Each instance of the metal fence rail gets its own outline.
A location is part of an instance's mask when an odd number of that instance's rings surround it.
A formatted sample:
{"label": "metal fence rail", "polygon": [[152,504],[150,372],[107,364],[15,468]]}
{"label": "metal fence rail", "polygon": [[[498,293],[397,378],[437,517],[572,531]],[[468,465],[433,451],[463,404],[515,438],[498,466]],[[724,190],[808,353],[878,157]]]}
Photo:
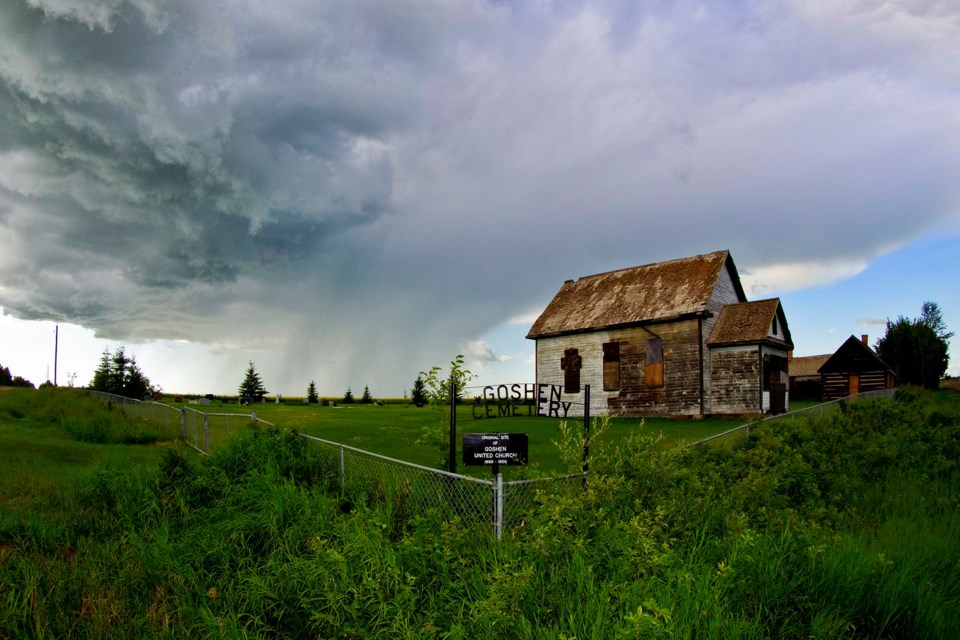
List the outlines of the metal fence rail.
{"label": "metal fence rail", "polygon": [[768,417],[763,419],[742,425],[686,445],[690,447],[718,441],[732,442],[737,436],[742,436],[745,442],[749,437],[751,430],[760,425],[777,421],[788,420],[792,421],[798,418],[805,418],[815,416],[822,416],[839,411],[842,404],[860,400],[883,397],[890,398],[894,396],[896,389],[884,389],[857,394],[804,409]]}
{"label": "metal fence rail", "polygon": [[182,438],[187,444],[202,453],[209,454],[214,448],[245,427],[252,426],[274,426],[273,424],[257,418],[255,412],[248,414],[216,413],[207,413],[184,406],[178,408],[167,404],[149,401],[141,401],[103,392],[88,390],[89,394],[122,409],[126,413],[164,428],[164,433],[169,433],[171,438]]}

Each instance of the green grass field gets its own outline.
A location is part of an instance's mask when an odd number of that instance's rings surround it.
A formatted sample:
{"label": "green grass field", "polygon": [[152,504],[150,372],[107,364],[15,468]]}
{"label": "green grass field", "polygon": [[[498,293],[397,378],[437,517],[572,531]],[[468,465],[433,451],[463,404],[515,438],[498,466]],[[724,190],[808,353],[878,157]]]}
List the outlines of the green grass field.
{"label": "green grass field", "polygon": [[[317,448],[278,430],[246,431],[204,456],[108,404],[67,390],[0,392],[0,638],[460,638],[837,638],[925,638],[951,640],[960,636],[960,396],[906,392],[896,398],[850,404],[830,415],[764,424],[735,447],[676,448],[650,438],[628,436],[629,424],[614,426],[605,436],[618,445],[596,454],[587,492],[574,482],[536,496],[535,506],[498,541],[487,523],[437,509],[411,510],[392,485],[341,483]],[[368,443],[384,421],[401,427],[391,438],[414,433],[423,423],[416,409],[281,407],[257,411],[266,418],[301,418],[304,432],[318,417],[320,429],[367,432]]]}
{"label": "green grass field", "polygon": [[[319,404],[264,403],[248,406],[214,401],[208,405],[187,405],[191,408],[210,413],[229,412],[246,413],[255,412],[257,417],[280,427],[405,461],[438,468],[446,468],[446,449],[421,443],[425,429],[434,429],[438,435],[441,431],[441,415],[447,414],[430,405],[420,408],[407,404],[323,406]],[[501,468],[506,480],[522,477],[559,474],[571,471],[563,466],[555,441],[559,438],[560,419],[525,415],[527,407],[520,407],[521,417],[475,418],[484,412],[462,404],[457,411],[458,471],[470,475],[488,475],[489,469],[462,467],[460,445],[463,433],[527,433],[529,445],[529,468]],[[743,419],[708,418],[703,420],[615,418],[611,420],[597,446],[611,446],[632,435],[662,436],[664,447],[697,440],[743,424]],[[583,419],[571,418],[567,421],[582,430]]]}

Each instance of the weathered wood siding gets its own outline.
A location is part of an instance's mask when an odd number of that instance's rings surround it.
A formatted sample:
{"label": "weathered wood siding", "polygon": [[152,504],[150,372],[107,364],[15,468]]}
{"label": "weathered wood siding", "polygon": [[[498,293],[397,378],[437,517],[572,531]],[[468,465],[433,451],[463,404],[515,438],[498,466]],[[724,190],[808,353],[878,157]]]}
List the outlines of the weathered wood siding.
{"label": "weathered wood siding", "polygon": [[[536,375],[538,384],[564,385],[564,372],[561,368],[561,359],[567,349],[577,349],[581,360],[580,379],[581,391],[583,386],[589,384],[591,389],[591,415],[604,415],[607,411],[607,398],[616,395],[618,391],[608,392],[603,391],[603,344],[612,340],[611,335],[625,333],[621,331],[598,331],[589,333],[538,339],[536,346]],[[575,394],[562,393],[563,401],[575,403],[571,406],[569,416],[583,416],[583,391]],[[626,374],[627,364],[624,360],[624,349],[626,344],[621,343],[621,378]]]}
{"label": "weathered wood siding", "polygon": [[761,412],[761,358],[757,344],[743,347],[728,347],[713,350],[711,354],[711,409],[713,414],[740,414]]}
{"label": "weathered wood siding", "polygon": [[708,415],[718,411],[714,408],[713,393],[715,381],[713,374],[712,353],[707,347],[706,341],[710,335],[724,306],[743,301],[739,296],[733,280],[728,269],[724,268],[717,281],[716,287],[707,305],[711,316],[702,320],[703,357],[704,383],[704,413]]}
{"label": "weathered wood siding", "polygon": [[[700,416],[700,376],[699,361],[700,345],[696,319],[677,322],[652,325],[648,328],[629,328],[542,339],[537,341],[537,383],[563,385],[563,372],[560,365],[565,350],[575,348],[582,359],[580,383],[591,385],[591,414],[603,415],[609,412],[619,415],[658,416]],[[648,387],[645,380],[646,340],[657,337],[662,340],[664,383],[661,387]],[[603,344],[612,341],[620,342],[620,390],[603,390]],[[582,394],[563,394],[564,401],[582,402]],[[573,404],[571,415],[582,415],[582,404]]]}
{"label": "weathered wood siding", "polygon": [[626,363],[630,364],[621,375],[621,391],[608,400],[610,411],[622,415],[663,416],[699,416],[701,412],[700,383],[700,344],[697,319],[653,325],[648,328],[653,337],[660,337],[663,347],[663,386],[649,387],[645,377],[646,341],[651,335],[647,329],[638,329],[629,337],[626,345],[621,345],[621,366]]}

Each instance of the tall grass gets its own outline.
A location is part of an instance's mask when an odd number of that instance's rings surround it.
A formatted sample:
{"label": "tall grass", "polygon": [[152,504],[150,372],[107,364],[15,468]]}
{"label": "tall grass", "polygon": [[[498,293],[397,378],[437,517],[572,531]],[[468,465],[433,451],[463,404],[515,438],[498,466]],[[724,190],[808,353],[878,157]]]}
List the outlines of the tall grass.
{"label": "tall grass", "polygon": [[[956,401],[919,397],[854,406],[824,420],[754,433],[747,445],[730,451],[665,449],[657,438],[637,436],[597,452],[587,489],[540,496],[540,508],[498,542],[487,524],[471,524],[442,511],[411,512],[400,485],[342,484],[336,460],[294,435],[277,431],[246,433],[204,460],[173,447],[164,449],[154,463],[124,468],[106,465],[77,483],[22,502],[15,518],[0,518],[0,638],[250,637],[293,638],[638,638],[651,637],[798,638],[899,637],[952,638],[960,636],[960,572],[957,447],[960,425]],[[39,406],[23,406],[24,419]]]}

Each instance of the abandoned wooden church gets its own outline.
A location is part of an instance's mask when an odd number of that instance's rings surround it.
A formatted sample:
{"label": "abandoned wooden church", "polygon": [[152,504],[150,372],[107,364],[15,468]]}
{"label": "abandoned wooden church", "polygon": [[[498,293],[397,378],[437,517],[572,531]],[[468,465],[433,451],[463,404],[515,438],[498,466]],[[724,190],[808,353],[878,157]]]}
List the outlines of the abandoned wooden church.
{"label": "abandoned wooden church", "polygon": [[778,298],[747,302],[731,253],[723,251],[629,268],[566,281],[526,335],[536,342],[536,379],[539,384],[562,385],[565,398],[575,402],[584,385],[591,385],[591,414],[700,417],[713,414],[748,414],[784,412],[788,407],[788,352],[794,349],[783,310]]}

